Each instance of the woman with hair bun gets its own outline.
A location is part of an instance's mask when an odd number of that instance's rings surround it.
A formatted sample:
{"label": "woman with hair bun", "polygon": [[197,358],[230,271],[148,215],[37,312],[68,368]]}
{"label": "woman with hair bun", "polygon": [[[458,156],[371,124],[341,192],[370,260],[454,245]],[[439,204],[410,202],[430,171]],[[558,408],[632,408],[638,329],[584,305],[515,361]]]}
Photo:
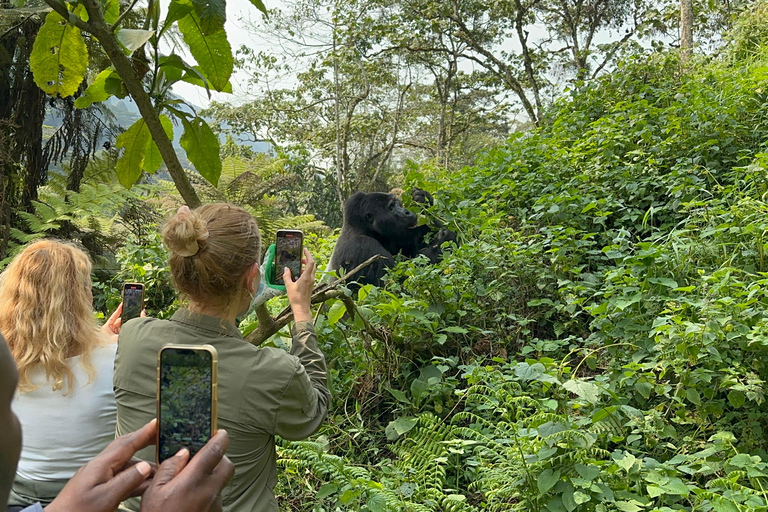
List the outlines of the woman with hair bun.
{"label": "woman with hair bun", "polygon": [[[138,429],[156,416],[156,376],[157,353],[167,343],[196,345],[212,344],[218,352],[218,426],[229,433],[229,445],[226,454],[235,466],[235,475],[222,492],[223,509],[228,512],[277,511],[278,507],[273,491],[277,478],[275,435],[292,440],[304,439],[315,432],[324,420],[330,398],[327,383],[325,359],[317,346],[310,306],[310,299],[315,280],[316,264],[305,248],[304,271],[295,283],[290,278],[290,270],[284,269],[287,295],[294,315],[293,340],[290,353],[271,347],[257,347],[247,343],[235,325],[236,317],[246,312],[259,287],[261,243],[257,223],[248,212],[234,205],[216,203],[190,210],[184,205],[165,225],[162,232],[164,243],[171,253],[169,263],[174,285],[189,302],[188,306],[179,310],[168,320],[146,318],[128,323],[120,333],[114,378],[118,415],[118,433],[122,435]],[[152,447],[137,453],[144,460],[155,460]],[[131,510],[139,510],[139,500],[129,500],[125,505]]]}
{"label": "woman with hair bun", "polygon": [[17,255],[0,276],[0,327],[19,371],[19,392],[12,406],[23,427],[24,442],[9,502],[13,506],[28,506],[38,502],[45,505],[51,502],[80,467],[96,456],[114,439],[116,410],[112,382],[117,333],[120,329],[121,305],[100,330],[94,318],[90,260],[75,244],[43,239],[30,244]]}

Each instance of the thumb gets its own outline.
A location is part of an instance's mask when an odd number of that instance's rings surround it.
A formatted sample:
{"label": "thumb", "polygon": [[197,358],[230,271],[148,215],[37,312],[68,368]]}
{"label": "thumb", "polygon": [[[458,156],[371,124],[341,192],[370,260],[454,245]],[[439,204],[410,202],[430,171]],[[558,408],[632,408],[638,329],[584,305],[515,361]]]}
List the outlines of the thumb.
{"label": "thumb", "polygon": [[175,476],[179,474],[186,465],[189,460],[190,453],[188,449],[184,448],[175,455],[164,461],[159,467],[154,477],[154,485],[158,486],[162,486],[170,482]]}
{"label": "thumb", "polygon": [[102,495],[110,497],[115,503],[115,507],[122,501],[129,497],[129,495],[151,475],[152,471],[151,465],[147,461],[142,461],[121,472],[104,484]]}

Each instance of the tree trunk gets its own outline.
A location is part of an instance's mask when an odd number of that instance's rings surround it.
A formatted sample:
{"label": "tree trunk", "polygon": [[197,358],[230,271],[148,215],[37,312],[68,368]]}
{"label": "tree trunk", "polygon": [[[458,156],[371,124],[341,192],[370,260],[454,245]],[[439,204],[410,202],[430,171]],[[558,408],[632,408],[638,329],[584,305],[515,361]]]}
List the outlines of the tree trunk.
{"label": "tree trunk", "polygon": [[681,58],[682,62],[686,63],[690,57],[693,45],[693,4],[692,0],[681,0],[680,36]]}

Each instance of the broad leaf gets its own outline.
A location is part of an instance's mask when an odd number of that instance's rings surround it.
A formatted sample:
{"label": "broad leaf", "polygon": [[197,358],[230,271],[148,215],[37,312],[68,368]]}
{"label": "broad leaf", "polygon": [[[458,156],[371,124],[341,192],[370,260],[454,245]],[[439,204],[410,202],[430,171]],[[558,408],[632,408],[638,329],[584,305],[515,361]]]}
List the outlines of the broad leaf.
{"label": "broad leaf", "polygon": [[580,380],[570,380],[563,383],[563,387],[567,390],[592,403],[597,403],[601,389],[596,385],[592,383]]}
{"label": "broad leaf", "polygon": [[539,476],[537,480],[537,485],[539,492],[539,496],[546,494],[560,479],[560,471],[558,470],[554,472],[550,469],[545,469]]}
{"label": "broad leaf", "polygon": [[227,85],[233,70],[234,63],[231,48],[224,29],[208,34],[204,33],[197,14],[193,11],[179,21],[178,25],[184,40],[198,64],[199,68],[213,88],[218,91],[223,91]]}
{"label": "broad leaf", "polygon": [[110,25],[114,24],[119,17],[120,11],[120,4],[119,0],[103,0],[100,2],[104,14],[104,18],[106,22]]}
{"label": "broad leaf", "polygon": [[35,39],[32,52],[30,56],[30,67],[34,76],[35,83],[48,94],[65,97],[73,95],[77,90],[84,78],[88,62],[88,54],[86,46],[79,29],[69,24],[56,11],[52,11],[47,15],[45,23],[40,29]]}
{"label": "broad leaf", "polygon": [[220,148],[219,141],[206,122],[201,117],[196,117],[189,121],[182,119],[184,130],[180,140],[180,144],[197,171],[208,181],[215,186],[217,186],[222,167],[220,156]]}
{"label": "broad leaf", "polygon": [[120,183],[128,189],[137,181],[141,174],[143,168],[147,145],[150,135],[143,118],[135,122],[132,126],[118,137],[116,143],[117,149],[124,149],[124,152],[117,162],[116,169]]}
{"label": "broad leaf", "polygon": [[209,35],[223,29],[226,19],[226,0],[192,0],[195,11],[200,21],[200,27],[205,35]]}
{"label": "broad leaf", "polygon": [[141,47],[154,35],[154,31],[148,30],[132,29],[122,28],[117,31],[116,37],[123,46],[131,52],[135,51]]}
{"label": "broad leaf", "polygon": [[[155,142],[150,135],[147,143],[147,147],[143,165],[143,170],[148,173],[154,173],[163,163],[163,159]],[[173,140],[173,128],[171,119],[164,115],[160,115],[160,120],[164,130],[169,140]]]}
{"label": "broad leaf", "polygon": [[329,325],[335,325],[342,318],[346,311],[346,308],[341,300],[336,300],[330,308],[328,315],[328,321]]}
{"label": "broad leaf", "polygon": [[168,12],[160,33],[162,35],[167,29],[171,27],[173,23],[183,18],[194,10],[194,5],[191,0],[172,0],[168,7]]}
{"label": "broad leaf", "polygon": [[81,109],[89,106],[93,103],[102,102],[109,98],[112,94],[106,90],[107,79],[112,75],[117,73],[112,68],[108,68],[97,75],[92,84],[86,89],[82,95],[75,100],[74,106]]}

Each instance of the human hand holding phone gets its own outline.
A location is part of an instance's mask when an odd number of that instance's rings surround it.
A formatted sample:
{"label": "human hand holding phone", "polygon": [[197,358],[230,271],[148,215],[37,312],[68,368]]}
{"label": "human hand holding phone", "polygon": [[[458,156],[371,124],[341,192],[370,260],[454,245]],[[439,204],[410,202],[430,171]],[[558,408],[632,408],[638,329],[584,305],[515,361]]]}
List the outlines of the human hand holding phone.
{"label": "human hand holding phone", "polygon": [[154,512],[183,510],[187,512],[219,512],[221,508],[221,501],[219,493],[234,473],[234,466],[224,454],[228,445],[228,433],[220,429],[212,439],[191,459],[188,450],[184,449],[172,457],[165,460],[159,467],[150,485],[142,496],[140,512]]}
{"label": "human hand holding phone", "polygon": [[290,277],[292,272],[286,267],[283,272],[283,278],[285,281],[286,292],[296,322],[303,321],[312,321],[311,304],[311,296],[315,285],[316,263],[308,250],[304,248],[304,258],[300,259],[304,266],[304,270],[298,280],[294,282]]}
{"label": "human hand holding phone", "polygon": [[[101,330],[104,335],[114,343],[116,344],[122,324],[122,319],[123,303],[121,302],[116,309],[110,316],[102,327]],[[146,317],[146,311],[142,309],[139,317]]]}

